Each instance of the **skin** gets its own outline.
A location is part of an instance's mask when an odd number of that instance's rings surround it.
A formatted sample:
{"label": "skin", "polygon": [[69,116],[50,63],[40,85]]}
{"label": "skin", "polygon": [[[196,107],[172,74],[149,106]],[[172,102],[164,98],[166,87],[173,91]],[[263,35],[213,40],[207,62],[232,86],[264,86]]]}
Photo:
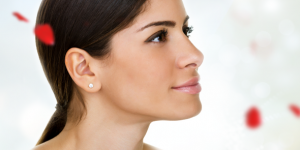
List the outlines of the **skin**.
{"label": "skin", "polygon": [[[65,61],[68,72],[82,93],[87,107],[87,116],[76,126],[69,122],[60,134],[54,138],[34,148],[34,150],[50,150],[54,149],[71,150],[141,150],[153,150],[158,149],[143,142],[143,139],[151,122],[159,120],[181,120],[193,117],[200,113],[202,107],[198,94],[190,94],[177,91],[171,88],[182,84],[193,77],[198,76],[196,69],[203,63],[203,55],[191,42],[183,31],[184,21],[187,15],[183,4],[181,0],[151,0],[149,5],[144,13],[140,14],[135,20],[132,26],[117,33],[112,40],[112,53],[108,60],[99,60],[93,58],[83,50],[78,48],[72,48],[66,53]],[[165,28],[169,31],[165,42],[154,40],[150,43],[144,42],[155,33]],[[153,26],[138,32],[137,30],[154,21],[167,21],[176,21],[176,27],[157,26]],[[89,83],[93,83],[93,88],[88,87]],[[189,25],[187,20],[185,25]]]}

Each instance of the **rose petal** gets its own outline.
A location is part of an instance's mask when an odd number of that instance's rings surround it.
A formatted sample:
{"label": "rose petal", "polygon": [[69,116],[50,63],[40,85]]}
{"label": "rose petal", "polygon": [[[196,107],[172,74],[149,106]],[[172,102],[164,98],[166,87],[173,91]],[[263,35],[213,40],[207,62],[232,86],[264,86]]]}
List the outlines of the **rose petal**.
{"label": "rose petal", "polygon": [[289,108],[290,108],[290,109],[294,114],[295,115],[298,117],[300,117],[300,109],[297,105],[293,104],[291,104]]}
{"label": "rose petal", "polygon": [[19,13],[17,12],[13,12],[13,14],[17,19],[21,21],[28,22],[28,20],[23,16]]}
{"label": "rose petal", "polygon": [[254,106],[252,107],[247,111],[246,116],[246,123],[248,127],[253,129],[259,127],[261,123],[261,119],[259,110],[255,107]]}
{"label": "rose petal", "polygon": [[37,25],[34,30],[34,32],[38,39],[43,42],[43,43],[47,45],[51,45],[53,46],[55,42],[54,35],[52,27],[48,24],[43,24],[41,25]]}

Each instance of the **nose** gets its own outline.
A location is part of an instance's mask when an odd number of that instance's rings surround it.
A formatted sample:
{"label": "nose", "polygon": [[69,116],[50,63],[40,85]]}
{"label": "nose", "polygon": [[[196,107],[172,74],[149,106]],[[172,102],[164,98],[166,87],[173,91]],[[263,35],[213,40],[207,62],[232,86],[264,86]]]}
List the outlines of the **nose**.
{"label": "nose", "polygon": [[197,70],[199,66],[203,63],[204,57],[203,53],[195,47],[193,43],[186,37],[181,39],[180,40],[182,41],[177,43],[176,47],[179,53],[178,54],[176,60],[176,66],[180,69],[189,68],[187,69],[193,70]]}

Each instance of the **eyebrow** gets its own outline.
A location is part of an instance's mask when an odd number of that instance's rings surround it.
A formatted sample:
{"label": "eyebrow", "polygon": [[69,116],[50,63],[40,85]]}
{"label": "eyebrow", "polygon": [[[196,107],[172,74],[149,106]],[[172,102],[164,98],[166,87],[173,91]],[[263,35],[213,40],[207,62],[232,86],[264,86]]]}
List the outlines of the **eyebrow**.
{"label": "eyebrow", "polygon": [[[161,26],[174,27],[176,26],[176,22],[174,21],[156,21],[158,22],[154,22],[150,23],[147,25],[138,30],[137,32],[139,32],[149,27],[154,26]],[[188,21],[189,17],[188,14],[184,20],[184,23],[182,24],[184,24]]]}

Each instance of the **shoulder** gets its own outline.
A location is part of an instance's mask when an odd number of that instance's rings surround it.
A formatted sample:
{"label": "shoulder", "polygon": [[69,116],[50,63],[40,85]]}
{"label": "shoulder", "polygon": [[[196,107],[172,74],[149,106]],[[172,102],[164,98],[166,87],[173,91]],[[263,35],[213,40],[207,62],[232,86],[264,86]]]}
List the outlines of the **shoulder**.
{"label": "shoulder", "polygon": [[[47,142],[46,142],[36,146],[32,149],[30,150],[55,150],[55,148],[51,145],[49,141]],[[144,143],[144,147],[143,150],[163,150],[161,149],[160,149],[151,145],[150,145],[146,143]]]}
{"label": "shoulder", "polygon": [[41,144],[39,145],[38,145],[31,149],[32,150],[50,150],[52,149],[47,146],[42,144]]}
{"label": "shoulder", "polygon": [[45,142],[41,144],[37,145],[33,148],[30,150],[54,150],[55,149],[52,144],[48,141],[46,142]]}
{"label": "shoulder", "polygon": [[143,150],[162,150],[158,148],[150,145],[146,143],[144,143],[144,147]]}
{"label": "shoulder", "polygon": [[46,148],[41,144],[39,145],[38,145],[31,149],[32,150],[43,150],[41,149],[49,150]]}

